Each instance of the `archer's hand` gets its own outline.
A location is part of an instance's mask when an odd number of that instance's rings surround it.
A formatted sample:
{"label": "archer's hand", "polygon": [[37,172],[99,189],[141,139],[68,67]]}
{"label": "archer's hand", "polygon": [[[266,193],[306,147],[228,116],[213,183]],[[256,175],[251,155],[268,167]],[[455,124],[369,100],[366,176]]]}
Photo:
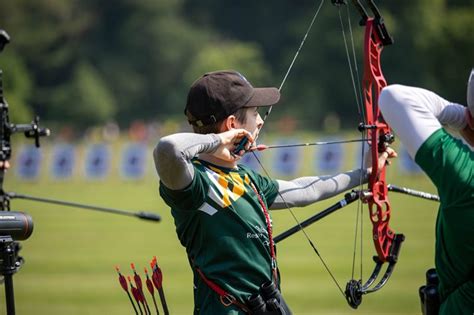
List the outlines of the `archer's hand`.
{"label": "archer's hand", "polygon": [[[215,152],[212,153],[212,155],[220,159],[228,161],[235,161],[241,158],[245,151],[249,149],[250,145],[254,142],[254,139],[250,132],[244,129],[234,129],[218,134],[218,135],[222,142]],[[248,140],[244,150],[241,150],[238,154],[232,153],[237,147],[239,142],[246,137]]]}
{"label": "archer's hand", "polygon": [[[390,147],[387,147],[383,152],[379,152],[378,155],[378,164],[377,168],[380,172],[381,171],[385,165],[390,165],[391,163],[390,159],[397,157],[398,155],[396,151]],[[372,171],[372,165],[371,150],[368,150],[368,151],[365,156],[366,165],[369,165],[368,170],[371,175]]]}

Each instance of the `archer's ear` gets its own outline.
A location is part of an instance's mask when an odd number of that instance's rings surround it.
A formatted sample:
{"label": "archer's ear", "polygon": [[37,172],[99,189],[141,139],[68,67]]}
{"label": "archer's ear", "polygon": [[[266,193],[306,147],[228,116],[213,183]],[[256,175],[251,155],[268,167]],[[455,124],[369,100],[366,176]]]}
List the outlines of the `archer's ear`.
{"label": "archer's ear", "polygon": [[230,115],[224,120],[223,127],[225,127],[225,131],[238,128],[237,127],[236,124],[237,120],[235,116],[234,115]]}

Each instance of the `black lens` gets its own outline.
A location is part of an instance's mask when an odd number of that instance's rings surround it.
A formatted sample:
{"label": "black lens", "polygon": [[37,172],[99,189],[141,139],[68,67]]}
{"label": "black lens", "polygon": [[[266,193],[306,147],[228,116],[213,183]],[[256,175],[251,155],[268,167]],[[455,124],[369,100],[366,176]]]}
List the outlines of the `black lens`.
{"label": "black lens", "polygon": [[291,315],[292,313],[288,306],[281,295],[280,291],[272,281],[270,281],[263,284],[260,288],[260,292],[262,296],[266,303],[267,311],[276,312],[275,314]]}
{"label": "black lens", "polygon": [[33,221],[31,217],[27,214],[21,212],[11,211],[0,211],[0,236],[10,236],[14,240],[25,240],[29,238],[33,231]]}
{"label": "black lens", "polygon": [[426,281],[428,285],[438,285],[439,282],[435,267],[430,269],[426,271]]}
{"label": "black lens", "polygon": [[246,303],[250,310],[251,310],[252,314],[264,314],[266,311],[266,307],[265,302],[262,298],[262,296],[258,294],[255,294],[250,296]]}
{"label": "black lens", "polygon": [[427,285],[424,291],[424,297],[425,303],[424,302],[425,309],[425,313],[423,314],[430,315],[434,315],[439,313],[440,303],[438,291],[437,286],[433,285]]}
{"label": "black lens", "polygon": [[264,299],[267,300],[273,298],[277,298],[279,301],[279,292],[274,283],[270,281],[263,284],[262,285],[260,289],[260,291]]}

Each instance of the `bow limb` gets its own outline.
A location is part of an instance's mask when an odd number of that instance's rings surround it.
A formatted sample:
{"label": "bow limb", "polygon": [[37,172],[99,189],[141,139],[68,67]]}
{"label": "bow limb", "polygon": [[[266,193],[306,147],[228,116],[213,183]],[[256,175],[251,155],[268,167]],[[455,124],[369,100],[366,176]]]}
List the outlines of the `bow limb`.
{"label": "bow limb", "polygon": [[[392,44],[393,40],[387,31],[380,13],[372,0],[366,0],[375,17],[368,17],[359,1],[354,0],[353,3],[362,14],[362,21],[365,25],[364,46],[364,56],[363,93],[365,112],[365,123],[359,126],[359,131],[366,131],[371,147],[372,171],[368,181],[368,190],[363,193],[363,200],[368,204],[370,219],[373,225],[372,236],[377,254],[374,258],[376,265],[371,275],[363,285],[361,280],[351,280],[347,283],[345,294],[350,307],[356,308],[360,305],[363,295],[377,291],[385,285],[393,272],[404,237],[403,234],[396,234],[389,226],[391,215],[391,206],[388,196],[388,189],[386,181],[386,165],[379,166],[378,161],[379,153],[384,152],[394,140],[390,127],[384,120],[378,106],[378,99],[381,91],[387,84],[382,71],[381,62],[381,54],[384,46]],[[389,264],[379,281],[379,275],[385,262]]]}
{"label": "bow limb", "polygon": [[373,237],[375,246],[379,259],[385,262],[388,260],[389,250],[393,241],[394,234],[389,225],[391,214],[391,206],[388,197],[388,191],[386,183],[386,169],[385,165],[379,168],[378,161],[378,157],[379,153],[384,151],[390,142],[393,142],[393,137],[390,128],[381,115],[378,105],[378,97],[381,91],[387,84],[382,72],[380,60],[381,55],[384,45],[374,25],[375,21],[372,17],[366,20],[364,43],[364,67],[363,90],[368,136],[371,143],[372,167],[372,172],[369,178],[369,194],[367,198],[370,214],[370,218],[373,225]]}
{"label": "bow limb", "polygon": [[[393,271],[396,264],[401,243],[405,237],[401,234],[395,234],[389,226],[391,214],[391,207],[388,197],[388,190],[385,178],[385,165],[379,166],[378,161],[379,153],[385,151],[388,145],[394,140],[390,128],[381,115],[378,105],[378,97],[383,87],[387,85],[381,69],[380,58],[383,47],[393,42],[385,27],[381,16],[372,0],[366,0],[375,16],[370,18],[358,0],[352,0],[354,4],[362,16],[362,24],[365,25],[364,54],[363,96],[365,111],[364,123],[359,126],[359,130],[367,133],[368,141],[371,145],[372,165],[372,172],[369,178],[368,190],[362,192],[358,191],[353,193],[354,199],[350,198],[351,202],[357,199],[361,194],[361,199],[368,204],[370,217],[373,227],[373,239],[377,254],[374,258],[376,265],[371,275],[363,284],[361,280],[351,280],[347,283],[345,293],[341,288],[313,243],[305,231],[304,227],[341,208],[350,202],[345,199],[316,215],[300,223],[289,206],[286,206],[297,223],[295,227],[275,237],[276,243],[297,232],[301,231],[352,308],[357,308],[362,300],[362,295],[378,291],[386,284]],[[281,84],[280,91],[285,81],[319,11],[319,7]],[[332,0],[333,4],[338,5],[345,4],[345,0]],[[383,275],[378,278],[386,262],[388,265]],[[262,120],[266,121],[271,110],[271,106]],[[270,176],[256,156],[255,157],[265,173]],[[280,195],[284,202],[284,197]]]}

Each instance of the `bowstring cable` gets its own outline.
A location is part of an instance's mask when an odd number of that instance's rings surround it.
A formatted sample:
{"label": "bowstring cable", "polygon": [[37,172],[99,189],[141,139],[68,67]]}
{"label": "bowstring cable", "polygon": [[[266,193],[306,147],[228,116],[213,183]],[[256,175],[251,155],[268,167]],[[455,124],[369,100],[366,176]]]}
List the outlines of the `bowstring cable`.
{"label": "bowstring cable", "polygon": [[[329,268],[325,261],[322,257],[314,244],[309,236],[301,225],[300,221],[297,218],[292,209],[284,198],[281,192],[277,191],[279,196],[291,214],[291,215],[299,227],[303,234],[318,257],[343,296],[345,298],[344,292],[342,288]],[[319,13],[324,3],[324,0],[321,0],[312,19],[300,44],[280,85],[278,90],[281,91],[293,67],[298,56]],[[267,177],[272,178],[254,151],[252,151],[255,158]],[[263,124],[272,110],[272,106],[271,105],[265,114],[263,120]]]}
{"label": "bowstring cable", "polygon": [[[362,121],[366,124],[366,114],[364,106],[364,102],[362,94],[362,90],[360,82],[360,75],[357,64],[352,26],[349,9],[346,5],[346,11],[352,50],[352,57],[353,61],[351,63],[351,56],[348,48],[347,39],[345,32],[345,28],[340,9],[338,11],[345,48],[346,55],[353,87],[359,115]],[[363,271],[363,214],[363,205],[359,198],[356,214],[355,233],[353,249],[352,267],[351,278],[354,280],[357,248],[357,241],[359,233],[359,225],[360,227],[360,279],[362,279]],[[365,141],[362,141],[361,160],[361,165],[360,170],[364,169]],[[359,191],[363,191],[363,181],[361,175],[359,185]],[[362,130],[362,139],[366,139],[366,131]]]}
{"label": "bowstring cable", "polygon": [[[361,79],[360,74],[358,69],[354,42],[354,38],[352,28],[352,24],[350,19],[350,15],[348,6],[346,6],[347,13],[348,17],[348,22],[350,33],[351,42],[354,66],[356,73],[357,80],[356,80],[358,88],[362,114],[359,114],[364,124],[367,124],[366,119],[366,111],[364,101],[363,93],[361,85]],[[362,262],[363,256],[363,206],[359,198],[358,205],[358,209],[357,213],[360,214],[360,279],[362,279],[363,271],[363,266]],[[365,147],[366,143],[362,141],[361,154],[361,169],[365,167],[364,163]],[[361,133],[361,138],[366,138],[367,136],[365,129]],[[361,176],[359,186],[359,190],[362,191],[363,185]]]}
{"label": "bowstring cable", "polygon": [[[315,12],[303,38],[286,72],[278,89],[279,92],[281,92],[283,87],[284,86],[291,71],[297,59],[302,48],[303,47],[316,19],[319,14],[324,3],[324,0],[321,0]],[[269,106],[269,107],[265,114],[263,119],[263,123],[264,123],[271,112],[273,106]]]}

